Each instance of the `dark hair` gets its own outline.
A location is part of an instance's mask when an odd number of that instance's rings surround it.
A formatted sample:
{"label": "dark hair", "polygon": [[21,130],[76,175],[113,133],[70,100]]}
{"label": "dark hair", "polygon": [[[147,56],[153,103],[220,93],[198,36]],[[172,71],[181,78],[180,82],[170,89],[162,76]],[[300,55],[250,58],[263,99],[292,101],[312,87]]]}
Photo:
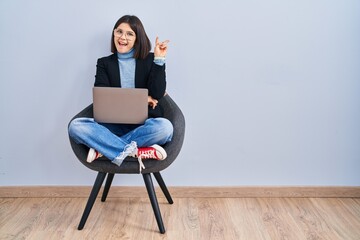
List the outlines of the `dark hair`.
{"label": "dark hair", "polygon": [[117,51],[115,46],[114,39],[114,31],[121,23],[125,23],[129,24],[130,28],[134,31],[136,35],[136,39],[134,45],[134,58],[136,59],[141,58],[139,59],[144,59],[149,53],[151,49],[151,43],[139,18],[133,15],[126,15],[122,17],[116,22],[112,32],[111,47],[111,52],[114,53]]}

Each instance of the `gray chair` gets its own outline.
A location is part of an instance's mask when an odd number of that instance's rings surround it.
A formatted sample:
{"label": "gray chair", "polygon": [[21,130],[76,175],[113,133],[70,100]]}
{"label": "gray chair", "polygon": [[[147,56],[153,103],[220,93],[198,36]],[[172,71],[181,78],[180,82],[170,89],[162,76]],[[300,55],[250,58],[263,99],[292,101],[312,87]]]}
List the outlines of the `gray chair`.
{"label": "gray chair", "polygon": [[[143,162],[146,168],[142,170],[141,174],[142,174],[159,229],[161,233],[165,233],[165,228],[162,219],[152,180],[151,173],[153,174],[165,196],[169,204],[173,203],[171,196],[161,176],[160,172],[172,164],[178,155],[182,147],[185,133],[185,120],[183,114],[180,109],[170,96],[166,94],[159,102],[160,107],[164,108],[164,117],[172,122],[174,129],[172,141],[167,143],[163,146],[167,153],[167,157],[164,161],[151,160],[147,160]],[[97,160],[91,163],[86,162],[86,160],[89,148],[83,144],[78,144],[69,136],[72,149],[80,162],[90,169],[98,172],[97,176],[77,230],[83,229],[97,196],[107,174],[106,181],[101,200],[103,203],[106,200],[113,178],[115,174],[139,174],[139,167],[137,159],[129,157],[125,159],[123,163],[119,166],[117,166],[105,158]],[[93,105],[91,104],[76,115],[73,119],[81,117],[93,117]]]}

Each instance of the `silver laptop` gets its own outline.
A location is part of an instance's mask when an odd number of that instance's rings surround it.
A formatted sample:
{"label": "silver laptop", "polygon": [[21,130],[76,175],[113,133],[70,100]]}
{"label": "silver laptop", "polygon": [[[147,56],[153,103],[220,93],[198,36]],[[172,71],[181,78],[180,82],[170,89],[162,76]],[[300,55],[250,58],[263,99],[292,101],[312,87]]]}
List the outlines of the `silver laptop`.
{"label": "silver laptop", "polygon": [[98,122],[105,123],[112,123],[135,124],[143,124],[148,117],[148,89],[130,88],[97,87],[93,87],[93,104],[94,120]]}

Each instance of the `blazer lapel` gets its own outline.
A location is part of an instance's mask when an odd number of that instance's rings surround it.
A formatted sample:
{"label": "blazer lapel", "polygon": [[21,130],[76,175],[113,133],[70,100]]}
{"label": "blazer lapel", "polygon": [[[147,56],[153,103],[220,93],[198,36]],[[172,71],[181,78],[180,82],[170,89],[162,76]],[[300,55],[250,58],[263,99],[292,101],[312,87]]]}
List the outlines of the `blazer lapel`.
{"label": "blazer lapel", "polygon": [[109,67],[109,74],[111,75],[109,79],[111,80],[111,86],[117,87],[121,87],[120,73],[119,66],[118,62],[117,55],[118,54],[114,53],[111,58],[111,62],[110,60],[108,67]]}
{"label": "blazer lapel", "polygon": [[136,59],[135,76],[135,88],[146,88],[146,85],[144,81],[145,77],[144,76],[144,61],[141,59]]}

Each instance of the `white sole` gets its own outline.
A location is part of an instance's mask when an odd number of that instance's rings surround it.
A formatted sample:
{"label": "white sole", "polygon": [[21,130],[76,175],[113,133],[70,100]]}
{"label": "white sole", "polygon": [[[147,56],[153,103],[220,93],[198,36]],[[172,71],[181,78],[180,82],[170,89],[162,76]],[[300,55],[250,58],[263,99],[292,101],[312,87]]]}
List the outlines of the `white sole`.
{"label": "white sole", "polygon": [[150,147],[153,147],[155,149],[156,149],[157,154],[160,158],[159,154],[160,154],[162,159],[156,159],[160,161],[161,161],[166,159],[167,155],[166,151],[160,146],[156,144],[155,144]]}
{"label": "white sole", "polygon": [[94,149],[92,148],[90,148],[87,156],[87,160],[85,160],[89,163],[90,163],[95,160],[94,157],[95,154],[96,156],[96,153]]}

